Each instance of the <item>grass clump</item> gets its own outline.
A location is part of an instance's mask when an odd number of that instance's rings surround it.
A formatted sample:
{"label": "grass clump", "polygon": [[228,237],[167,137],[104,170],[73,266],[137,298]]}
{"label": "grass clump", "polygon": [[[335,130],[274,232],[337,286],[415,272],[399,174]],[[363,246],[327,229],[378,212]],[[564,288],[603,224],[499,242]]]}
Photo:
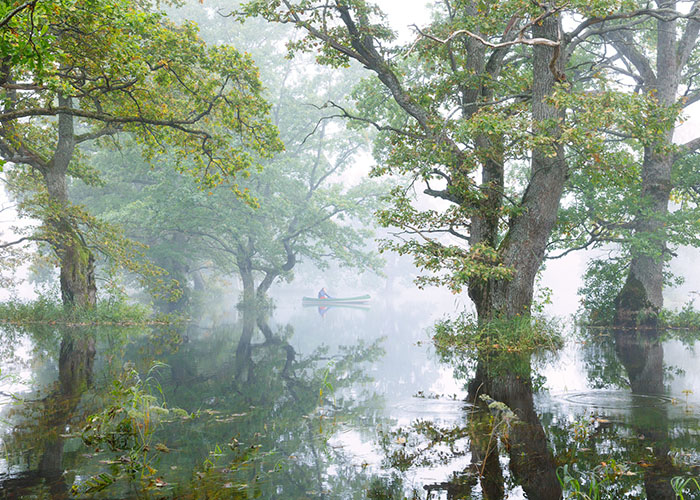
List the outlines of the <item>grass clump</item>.
{"label": "grass clump", "polygon": [[127,325],[153,323],[173,322],[173,318],[159,317],[154,317],[150,308],[143,305],[130,303],[124,297],[101,299],[93,308],[75,307],[66,307],[56,298],[46,295],[30,301],[22,301],[15,299],[6,302],[0,303],[0,323],[19,324],[57,324],[78,326],[83,325]]}
{"label": "grass clump", "polygon": [[487,323],[479,324],[476,318],[470,314],[462,314],[458,318],[444,320],[436,324],[433,340],[438,352],[445,356],[456,354],[475,353],[502,352],[525,354],[540,351],[556,350],[562,347],[564,342],[558,327],[552,321],[537,317],[521,316],[505,319],[497,318]]}
{"label": "grass clump", "polygon": [[694,306],[694,301],[689,301],[679,310],[670,310],[664,309],[660,316],[660,320],[661,324],[668,328],[675,328],[693,330],[700,330],[700,312]]}

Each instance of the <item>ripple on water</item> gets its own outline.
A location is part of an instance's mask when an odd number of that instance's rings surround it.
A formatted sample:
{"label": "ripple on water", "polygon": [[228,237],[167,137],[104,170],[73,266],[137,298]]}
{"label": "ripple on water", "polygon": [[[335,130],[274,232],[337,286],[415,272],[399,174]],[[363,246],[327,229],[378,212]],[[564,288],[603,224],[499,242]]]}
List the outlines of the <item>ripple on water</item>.
{"label": "ripple on water", "polygon": [[424,398],[415,397],[397,402],[393,407],[392,416],[399,417],[425,418],[429,416],[441,419],[452,419],[463,418],[465,414],[465,409],[470,406],[462,400],[458,399],[440,398]]}
{"label": "ripple on water", "polygon": [[677,399],[670,396],[658,394],[659,395],[651,394],[647,395],[641,394],[634,394],[626,391],[618,390],[595,390],[591,391],[563,393],[564,394],[554,395],[554,399],[565,402],[572,405],[581,406],[592,408],[614,410],[622,410],[636,408],[660,408],[677,403]]}

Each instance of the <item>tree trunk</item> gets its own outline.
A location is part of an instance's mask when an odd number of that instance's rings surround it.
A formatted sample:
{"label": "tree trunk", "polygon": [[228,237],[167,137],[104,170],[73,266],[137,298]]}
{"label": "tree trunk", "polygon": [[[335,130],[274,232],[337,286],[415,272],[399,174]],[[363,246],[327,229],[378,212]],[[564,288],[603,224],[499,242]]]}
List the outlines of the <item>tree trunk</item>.
{"label": "tree trunk", "polygon": [[621,325],[632,326],[640,324],[647,326],[655,326],[658,314],[663,307],[663,287],[664,281],[663,272],[665,263],[664,254],[666,250],[666,237],[662,218],[668,214],[668,207],[671,189],[671,170],[673,162],[673,155],[669,153],[661,154],[653,150],[670,147],[674,133],[670,131],[667,135],[667,142],[646,147],[642,171],[642,204],[644,208],[635,218],[635,237],[645,239],[646,249],[639,251],[632,250],[632,258],[625,285],[616,299],[616,322]]}
{"label": "tree trunk", "polygon": [[201,270],[196,270],[191,273],[193,278],[194,290],[199,291],[204,291],[206,288],[206,283],[202,274]]}
{"label": "tree trunk", "polygon": [[55,234],[51,243],[54,250],[59,260],[60,270],[60,283],[62,300],[65,306],[93,307],[96,303],[95,262],[93,254],[87,246],[79,233],[65,217],[65,211],[69,204],[67,197],[66,176],[64,170],[51,168],[45,175],[46,186],[49,195],[50,213],[49,219],[45,222]]}
{"label": "tree trunk", "polygon": [[[77,229],[66,216],[70,206],[67,187],[67,171],[76,146],[73,131],[73,116],[59,114],[58,141],[54,155],[43,174],[48,195],[48,220],[43,221],[54,234],[51,243],[60,263],[60,281],[62,300],[65,306],[93,307],[96,303],[95,258]],[[59,98],[59,105],[70,106],[70,99]]]}
{"label": "tree trunk", "polygon": [[267,272],[257,288],[256,295],[258,301],[263,301],[266,297],[269,289],[279,274],[272,272]]}
{"label": "tree trunk", "polygon": [[[181,294],[175,301],[173,296],[166,296],[158,301],[158,305],[165,313],[171,313],[184,310],[189,305],[191,297],[191,291],[189,283],[189,273],[186,265],[177,259],[166,258],[164,267],[167,271],[170,279],[177,281]],[[171,242],[175,245],[180,245],[185,244],[176,238]]]}
{"label": "tree trunk", "polygon": [[[655,326],[657,316],[663,306],[663,274],[667,239],[662,218],[668,214],[668,206],[672,185],[671,174],[674,157],[671,148],[673,142],[674,130],[672,126],[659,141],[645,147],[642,169],[642,208],[635,218],[635,237],[645,239],[645,248],[641,250],[632,248],[632,258],[626,283],[616,300],[616,323],[630,327],[641,322],[647,326]],[[656,74],[644,74],[644,91],[650,96],[657,97],[659,107],[668,109],[677,102],[679,86],[684,63],[681,53],[683,46],[677,42],[677,19],[657,20]],[[664,8],[676,9],[676,2],[664,2]],[[687,33],[693,39],[685,41],[692,44],[697,37]],[[647,58],[646,63],[651,67],[651,61]]]}
{"label": "tree trunk", "polygon": [[243,296],[242,301],[244,307],[251,307],[255,305],[256,291],[254,277],[252,267],[252,263],[249,258],[243,257],[244,258],[239,258],[237,264],[243,287]]}
{"label": "tree trunk", "polygon": [[95,280],[95,260],[93,255],[78,235],[73,234],[68,244],[64,244],[59,254],[60,262],[60,281],[62,298],[64,305],[75,306],[86,308],[95,307],[97,290]]}
{"label": "tree trunk", "polygon": [[[476,304],[479,321],[487,321],[495,317],[512,317],[529,314],[533,296],[535,278],[543,262],[548,241],[555,224],[561,198],[568,173],[563,147],[555,142],[560,133],[558,121],[562,116],[562,111],[546,102],[554,91],[555,79],[554,72],[560,73],[565,64],[558,55],[566,52],[563,47],[557,48],[537,44],[533,49],[533,128],[537,133],[546,134],[555,141],[553,146],[533,149],[529,183],[521,202],[522,212],[511,219],[508,232],[499,249],[503,263],[515,272],[511,280],[492,280]],[[533,28],[533,36],[558,41],[560,19],[556,16],[549,16]]]}

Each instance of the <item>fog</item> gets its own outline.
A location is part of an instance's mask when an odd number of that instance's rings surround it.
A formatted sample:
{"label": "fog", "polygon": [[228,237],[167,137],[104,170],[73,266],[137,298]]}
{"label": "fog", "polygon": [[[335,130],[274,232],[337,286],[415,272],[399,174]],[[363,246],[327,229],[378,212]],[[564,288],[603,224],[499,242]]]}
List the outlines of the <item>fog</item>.
{"label": "fog", "polygon": [[700,227],[700,22],[698,2],[416,2],[226,1],[10,1],[0,11],[0,490],[6,498],[170,498],[487,499],[634,498],[653,499],[700,498],[698,351]]}

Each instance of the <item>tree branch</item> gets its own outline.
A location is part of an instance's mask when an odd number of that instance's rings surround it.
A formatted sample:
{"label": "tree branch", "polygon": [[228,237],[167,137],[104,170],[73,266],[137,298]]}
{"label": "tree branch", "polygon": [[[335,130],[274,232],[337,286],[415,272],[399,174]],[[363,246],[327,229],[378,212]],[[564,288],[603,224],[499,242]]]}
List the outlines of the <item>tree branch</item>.
{"label": "tree branch", "polygon": [[521,44],[524,45],[546,45],[552,47],[559,47],[562,42],[550,40],[545,38],[525,38],[522,32],[513,40],[503,42],[493,43],[468,30],[458,30],[454,32],[447,38],[443,40],[427,33],[423,32],[416,24],[410,25],[422,36],[442,44],[446,44],[456,37],[462,35],[466,35],[477,40],[485,46],[495,49],[503,48]]}
{"label": "tree branch", "polygon": [[37,239],[33,237],[29,236],[31,237],[23,237],[17,240],[11,242],[5,243],[0,244],[0,249],[2,249],[19,244],[25,241],[36,241]]}
{"label": "tree branch", "polygon": [[22,11],[26,9],[31,7],[33,9],[38,0],[30,0],[18,6],[7,14],[0,22],[0,28],[4,27],[18,14]]}
{"label": "tree branch", "polygon": [[687,62],[693,50],[696,46],[697,39],[700,32],[700,22],[696,17],[700,11],[700,0],[696,0],[693,4],[689,16],[689,20],[678,44],[677,55],[678,67],[683,68]]}

